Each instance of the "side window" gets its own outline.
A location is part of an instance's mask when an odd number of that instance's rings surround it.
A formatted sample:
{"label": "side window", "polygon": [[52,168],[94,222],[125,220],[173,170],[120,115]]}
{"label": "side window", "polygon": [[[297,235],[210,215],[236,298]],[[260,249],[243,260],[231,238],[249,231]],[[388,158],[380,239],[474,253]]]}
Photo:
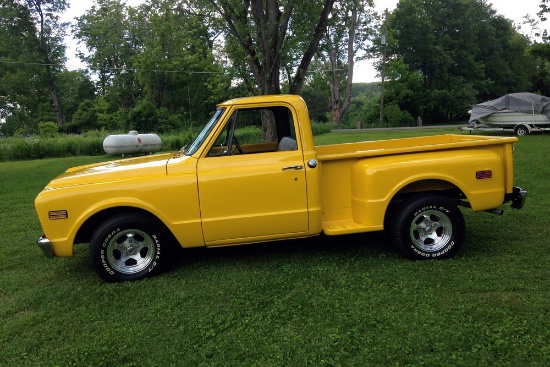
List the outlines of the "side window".
{"label": "side window", "polygon": [[235,110],[222,132],[217,138],[214,145],[208,155],[213,156],[245,154],[250,154],[281,151],[297,150],[297,145],[295,135],[294,123],[291,111],[286,107],[280,106],[265,108],[244,108]]}
{"label": "side window", "polygon": [[268,142],[264,137],[262,131],[262,122],[264,118],[271,118],[272,114],[270,110],[258,109],[242,109],[237,111],[237,120],[235,126],[235,135],[239,142],[243,144],[259,144]]}

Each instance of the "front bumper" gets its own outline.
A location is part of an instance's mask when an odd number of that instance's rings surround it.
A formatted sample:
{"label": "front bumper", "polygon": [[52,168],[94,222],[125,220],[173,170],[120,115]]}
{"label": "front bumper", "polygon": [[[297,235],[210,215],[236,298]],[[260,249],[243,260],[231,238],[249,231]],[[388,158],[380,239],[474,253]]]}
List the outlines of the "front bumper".
{"label": "front bumper", "polygon": [[516,209],[520,209],[523,208],[527,196],[527,192],[525,189],[518,187],[513,187],[513,192],[509,194],[506,194],[505,201],[505,202],[512,201],[511,207]]}
{"label": "front bumper", "polygon": [[50,241],[43,235],[37,240],[37,244],[39,248],[40,248],[45,256],[49,258],[53,258],[54,256]]}

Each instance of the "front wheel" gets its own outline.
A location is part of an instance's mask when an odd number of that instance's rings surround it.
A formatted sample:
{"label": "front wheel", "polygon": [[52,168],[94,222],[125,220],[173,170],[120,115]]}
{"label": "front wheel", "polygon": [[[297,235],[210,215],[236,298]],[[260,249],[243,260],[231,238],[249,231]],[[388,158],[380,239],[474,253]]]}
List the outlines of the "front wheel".
{"label": "front wheel", "polygon": [[465,228],[464,219],[462,214],[455,203],[449,198],[438,195],[431,194],[429,195],[415,195],[406,200],[398,206],[386,220],[386,229],[389,240],[401,254],[408,258],[417,260],[422,259],[439,259],[450,258],[457,252],[463,241]]}
{"label": "front wheel", "polygon": [[169,242],[169,237],[165,228],[158,222],[140,214],[130,213],[112,216],[101,224],[93,234],[90,243],[90,255],[93,267],[98,275],[107,282],[116,282],[142,279],[157,274],[163,268],[169,257],[167,253]]}

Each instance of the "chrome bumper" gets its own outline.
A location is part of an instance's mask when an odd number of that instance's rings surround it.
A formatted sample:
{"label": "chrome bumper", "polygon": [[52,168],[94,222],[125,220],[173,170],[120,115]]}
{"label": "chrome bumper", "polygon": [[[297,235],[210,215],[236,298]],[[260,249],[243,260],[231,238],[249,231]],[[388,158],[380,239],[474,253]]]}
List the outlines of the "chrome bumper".
{"label": "chrome bumper", "polygon": [[513,192],[509,194],[506,195],[506,202],[508,201],[512,201],[511,207],[516,209],[520,209],[523,208],[527,196],[527,192],[525,189],[518,187],[513,187]]}
{"label": "chrome bumper", "polygon": [[42,251],[45,256],[49,258],[53,258],[54,256],[49,239],[48,240],[45,236],[41,236],[37,241],[38,246]]}

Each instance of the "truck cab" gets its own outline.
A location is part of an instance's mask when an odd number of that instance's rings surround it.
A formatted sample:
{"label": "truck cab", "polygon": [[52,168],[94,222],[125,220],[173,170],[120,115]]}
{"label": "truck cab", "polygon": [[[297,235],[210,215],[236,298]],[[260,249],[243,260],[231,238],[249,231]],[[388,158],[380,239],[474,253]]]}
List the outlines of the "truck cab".
{"label": "truck cab", "polygon": [[[259,99],[227,102],[218,106],[219,119],[212,120],[201,135],[183,154],[197,160],[197,181],[205,246],[227,245],[236,241],[242,243],[255,242],[276,239],[303,237],[320,233],[320,206],[318,165],[311,132],[304,133],[300,123],[304,118],[309,122],[309,117],[295,108],[298,97],[270,98],[269,102]],[[168,163],[168,173],[172,164]]]}

